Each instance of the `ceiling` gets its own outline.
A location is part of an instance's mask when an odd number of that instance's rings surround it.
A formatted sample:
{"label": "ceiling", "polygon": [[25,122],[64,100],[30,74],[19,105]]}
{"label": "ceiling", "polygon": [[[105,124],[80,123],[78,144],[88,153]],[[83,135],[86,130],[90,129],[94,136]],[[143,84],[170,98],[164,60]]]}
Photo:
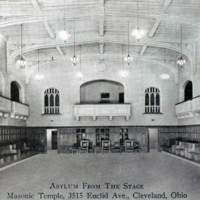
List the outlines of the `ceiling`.
{"label": "ceiling", "polygon": [[[53,60],[70,60],[74,53],[74,29],[75,27],[76,49],[76,54],[80,56],[80,43],[81,45],[81,58],[84,60],[97,59],[102,60],[106,58],[119,59],[127,55],[128,43],[128,21],[129,23],[129,31],[130,55],[135,59],[151,60],[161,63],[165,62],[176,71],[177,67],[176,60],[180,57],[181,47],[181,23],[182,25],[182,39],[183,43],[182,47],[185,58],[191,63],[193,63],[195,42],[200,39],[199,35],[200,25],[200,0],[138,0],[138,10],[137,7],[137,0],[0,0],[0,34],[8,43],[8,63],[13,66],[20,53],[21,47],[20,39],[21,27],[23,23],[23,38],[22,53],[27,62],[27,68],[30,68],[38,60],[38,48],[40,51],[40,60],[45,62]],[[57,33],[65,27],[71,35],[66,42],[56,40]],[[137,25],[137,15],[140,30],[144,30],[145,34],[138,42],[131,34]]]}

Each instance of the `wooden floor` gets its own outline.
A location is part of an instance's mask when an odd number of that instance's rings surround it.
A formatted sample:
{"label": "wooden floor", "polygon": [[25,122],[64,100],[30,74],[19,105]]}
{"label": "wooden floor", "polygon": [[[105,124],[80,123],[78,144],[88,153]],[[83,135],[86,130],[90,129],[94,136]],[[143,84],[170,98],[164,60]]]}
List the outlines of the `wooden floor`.
{"label": "wooden floor", "polygon": [[[34,199],[38,200],[40,199],[61,199],[61,193],[68,200],[71,192],[81,197],[81,191],[84,198],[78,198],[83,200],[90,199],[99,199],[98,196],[90,196],[95,194],[97,195],[101,193],[101,199],[120,199],[122,193],[128,199],[139,199],[139,195],[146,194],[164,194],[170,200],[179,193],[180,195],[187,194],[187,198],[180,198],[178,199],[196,200],[200,199],[200,168],[191,164],[170,156],[163,153],[146,153],[108,154],[108,153],[94,155],[96,154],[58,154],[54,151],[51,151],[46,154],[42,154],[32,158],[22,163],[18,164],[0,172],[0,199],[2,200],[13,199],[7,197],[14,195],[34,194]],[[106,182],[115,185],[113,189],[106,189]],[[126,189],[126,183],[130,184],[132,188],[130,189]],[[65,189],[60,188],[62,183],[63,188],[65,183]],[[58,184],[59,189],[53,188]],[[41,195],[37,193],[43,193],[48,196]],[[83,189],[83,183],[85,183],[85,189]],[[147,197],[142,199],[154,199]],[[74,185],[78,185],[78,190]],[[72,186],[72,190],[68,188]],[[91,187],[96,188],[97,189],[91,189]],[[52,195],[57,195],[58,198]],[[72,199],[78,199],[77,197]],[[118,189],[114,188],[121,187]]]}

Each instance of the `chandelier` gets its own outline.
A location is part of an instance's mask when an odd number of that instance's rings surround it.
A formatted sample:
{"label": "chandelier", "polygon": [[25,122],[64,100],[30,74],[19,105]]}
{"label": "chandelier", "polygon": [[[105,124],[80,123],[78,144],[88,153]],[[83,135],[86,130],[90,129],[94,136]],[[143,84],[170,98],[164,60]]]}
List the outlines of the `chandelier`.
{"label": "chandelier", "polygon": [[129,55],[129,20],[128,23],[128,53],[127,57],[124,58],[124,61],[128,63],[128,66],[132,61],[133,59],[134,58]]}
{"label": "chandelier", "polygon": [[66,44],[66,42],[70,36],[70,33],[66,31],[65,15],[65,0],[64,0],[64,4],[63,19],[63,27],[64,29],[58,32],[56,39],[59,40],[63,40]]}
{"label": "chandelier", "polygon": [[76,57],[76,51],[75,38],[75,21],[74,23],[74,55],[71,59],[71,61],[74,65],[75,66],[79,60],[80,59]]}
{"label": "chandelier", "polygon": [[17,64],[22,68],[24,68],[26,64],[26,62],[23,58],[22,53],[22,37],[23,39],[22,30],[23,25],[21,23],[21,48],[20,59],[17,60]]}
{"label": "chandelier", "polygon": [[182,50],[182,23],[181,26],[181,55],[180,59],[177,60],[177,64],[181,66],[181,67],[187,62],[185,61],[187,60],[183,59]]}
{"label": "chandelier", "polygon": [[139,27],[139,23],[138,12],[138,8],[139,4],[138,6],[138,0],[137,1],[137,27],[134,31],[133,29],[132,35],[136,37],[135,38],[138,40],[142,38],[141,37],[144,35],[144,31],[140,30]]}

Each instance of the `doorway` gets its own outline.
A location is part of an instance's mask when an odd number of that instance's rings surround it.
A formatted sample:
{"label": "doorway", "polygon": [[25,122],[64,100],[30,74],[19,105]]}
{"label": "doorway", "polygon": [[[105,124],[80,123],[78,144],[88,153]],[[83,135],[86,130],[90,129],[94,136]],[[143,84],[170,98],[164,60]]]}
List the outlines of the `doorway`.
{"label": "doorway", "polygon": [[124,103],[124,93],[119,93],[119,103]]}
{"label": "doorway", "polygon": [[158,152],[158,129],[154,128],[150,128],[148,129],[149,133],[149,151],[152,152]]}
{"label": "doorway", "polygon": [[57,129],[47,129],[47,150],[57,150],[58,148],[58,142],[57,142],[58,140]]}

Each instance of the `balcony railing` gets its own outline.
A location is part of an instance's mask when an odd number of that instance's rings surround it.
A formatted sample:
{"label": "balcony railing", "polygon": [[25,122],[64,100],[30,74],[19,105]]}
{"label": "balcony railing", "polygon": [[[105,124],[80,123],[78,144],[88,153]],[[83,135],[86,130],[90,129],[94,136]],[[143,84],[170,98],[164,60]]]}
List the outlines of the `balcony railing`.
{"label": "balcony railing", "polygon": [[12,101],[12,113],[16,115],[25,116],[29,116],[29,106],[28,105],[17,102]]}
{"label": "balcony railing", "polygon": [[199,116],[200,114],[200,96],[199,96],[197,97],[196,97],[191,100],[190,100],[176,104],[175,107],[175,111],[176,115],[178,118],[179,119],[184,118],[193,117],[194,115],[195,114]]}
{"label": "balcony railing", "polygon": [[199,114],[200,110],[200,96],[197,97],[192,100],[192,107],[194,112],[198,112]]}
{"label": "balcony railing", "polygon": [[74,114],[77,120],[79,120],[81,116],[82,117],[93,117],[93,120],[96,120],[97,117],[109,117],[109,118],[111,121],[113,117],[125,117],[127,121],[131,115],[131,104],[77,104],[79,105],[74,105]]}
{"label": "balcony railing", "polygon": [[8,117],[8,114],[11,113],[11,103],[10,99],[0,96],[0,116]]}
{"label": "balcony railing", "polygon": [[187,113],[192,111],[192,100],[188,100],[188,101],[180,103],[175,106],[175,109],[176,115]]}

